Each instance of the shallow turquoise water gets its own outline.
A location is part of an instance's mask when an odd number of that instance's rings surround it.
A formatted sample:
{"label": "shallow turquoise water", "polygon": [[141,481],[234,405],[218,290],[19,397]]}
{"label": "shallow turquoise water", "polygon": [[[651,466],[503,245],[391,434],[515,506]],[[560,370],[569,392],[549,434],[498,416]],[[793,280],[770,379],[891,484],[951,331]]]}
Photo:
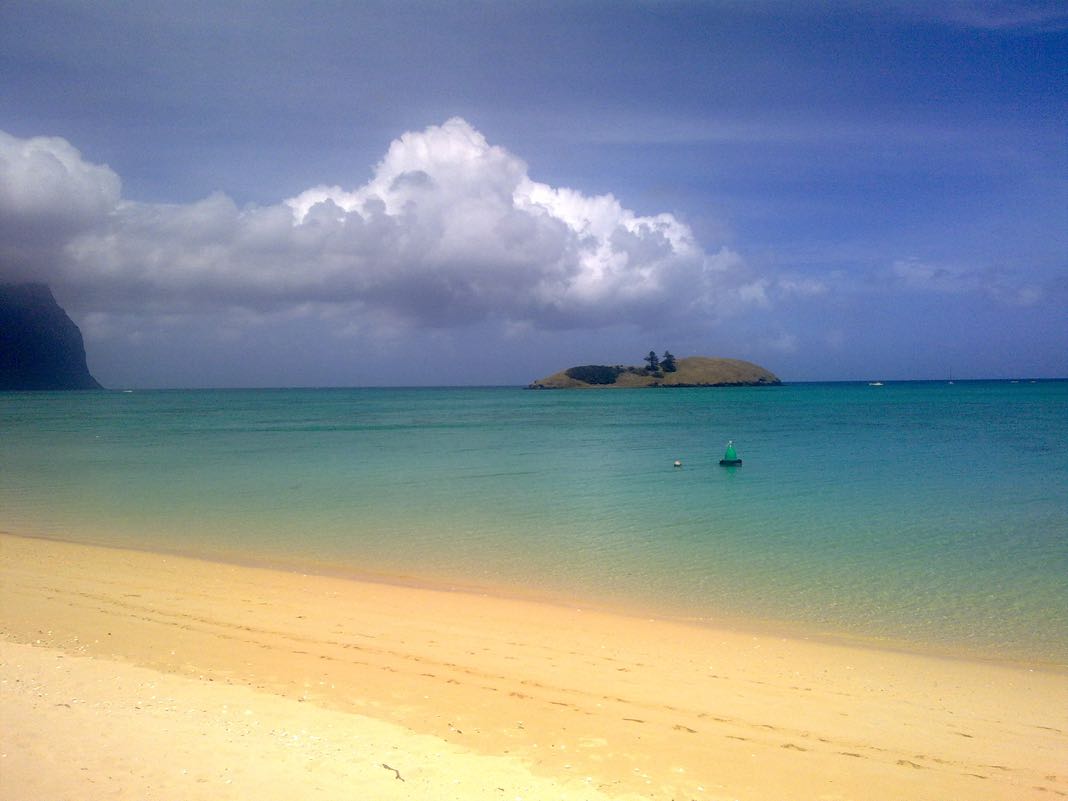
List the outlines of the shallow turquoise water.
{"label": "shallow turquoise water", "polygon": [[[497,587],[711,621],[748,617],[819,632],[1002,658],[1068,663],[1068,382],[959,382],[886,384],[806,384],[747,389],[532,392],[514,388],[200,391],[0,394],[0,528],[11,531],[309,566]],[[717,465],[728,439],[734,439],[745,465],[733,470]]]}

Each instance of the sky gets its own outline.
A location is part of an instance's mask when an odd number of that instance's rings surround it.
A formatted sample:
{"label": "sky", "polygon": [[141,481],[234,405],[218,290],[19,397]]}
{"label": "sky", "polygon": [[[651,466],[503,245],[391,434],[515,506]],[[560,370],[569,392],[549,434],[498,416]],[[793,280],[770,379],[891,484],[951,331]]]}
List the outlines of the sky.
{"label": "sky", "polygon": [[781,2],[777,0],[602,0],[462,2],[206,2],[7,0],[0,4],[0,281],[45,281],[83,332],[90,370],[107,387],[521,385],[577,363],[638,364],[650,350],[754,360],[787,381],[1068,377],[1068,3],[983,0]]}

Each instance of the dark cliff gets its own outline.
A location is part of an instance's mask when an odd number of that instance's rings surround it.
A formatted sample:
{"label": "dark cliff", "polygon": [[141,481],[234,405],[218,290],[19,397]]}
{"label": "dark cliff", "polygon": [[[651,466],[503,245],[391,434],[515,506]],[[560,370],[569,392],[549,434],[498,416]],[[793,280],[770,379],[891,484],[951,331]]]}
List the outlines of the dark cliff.
{"label": "dark cliff", "polygon": [[78,327],[58,304],[47,285],[38,283],[0,284],[0,390],[66,390],[101,389],[100,385],[89,372],[86,361],[83,339]]}

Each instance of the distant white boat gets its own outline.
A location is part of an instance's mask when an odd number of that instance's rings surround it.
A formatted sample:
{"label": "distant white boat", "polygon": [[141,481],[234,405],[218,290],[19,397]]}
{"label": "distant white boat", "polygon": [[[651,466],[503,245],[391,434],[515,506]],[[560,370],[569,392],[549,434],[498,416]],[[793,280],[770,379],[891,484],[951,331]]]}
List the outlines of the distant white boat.
{"label": "distant white boat", "polygon": [[883,382],[875,381],[877,382],[869,382],[868,386],[879,387],[884,386]]}

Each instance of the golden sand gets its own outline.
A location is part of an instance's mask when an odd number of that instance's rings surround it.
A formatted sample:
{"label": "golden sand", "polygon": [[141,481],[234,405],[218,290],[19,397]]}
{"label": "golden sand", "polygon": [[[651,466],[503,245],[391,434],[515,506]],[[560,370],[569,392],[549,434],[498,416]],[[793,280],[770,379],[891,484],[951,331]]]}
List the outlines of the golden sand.
{"label": "golden sand", "polygon": [[1068,677],[1062,673],[713,629],[522,601],[236,566],[179,557],[1,535],[0,551],[0,799],[568,799],[915,800],[1050,799],[1068,797]]}

